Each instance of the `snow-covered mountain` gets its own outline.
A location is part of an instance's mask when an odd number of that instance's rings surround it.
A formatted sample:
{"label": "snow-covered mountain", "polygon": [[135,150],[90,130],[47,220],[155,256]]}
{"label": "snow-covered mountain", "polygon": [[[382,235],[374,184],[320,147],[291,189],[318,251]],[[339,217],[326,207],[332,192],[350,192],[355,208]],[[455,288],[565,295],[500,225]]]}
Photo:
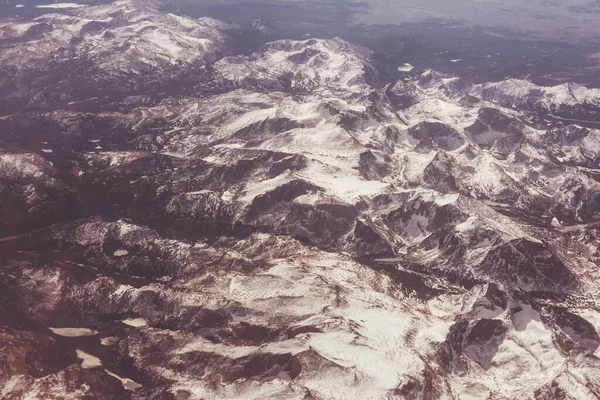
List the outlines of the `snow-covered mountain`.
{"label": "snow-covered mountain", "polygon": [[[3,25],[0,59],[6,68],[40,76],[50,60],[86,59],[81,68],[142,89],[130,95],[88,87],[89,93],[57,93],[58,87],[13,86],[2,80],[5,110],[0,118],[0,280],[2,284],[0,314],[4,366],[0,371],[1,398],[196,399],[594,399],[600,397],[599,324],[600,130],[590,126],[600,100],[595,90],[567,85],[548,89],[517,80],[477,85],[433,71],[399,72],[393,82],[386,82],[371,51],[338,38],[269,42],[252,55],[229,55],[227,39],[237,28],[208,18],[197,20],[165,14],[152,4],[118,2]],[[174,82],[162,72],[169,66],[180,66],[198,91],[145,91],[143,82]],[[571,120],[557,115],[565,107],[579,111]],[[14,98],[28,105],[15,113]],[[203,70],[183,67],[198,62]]]}
{"label": "snow-covered mountain", "polygon": [[551,113],[579,116],[588,116],[592,121],[597,121],[600,114],[600,89],[589,89],[581,85],[570,83],[548,87],[538,86],[528,81],[517,79],[508,79],[504,81],[481,84],[470,84],[460,80],[451,80],[449,86],[450,90],[457,90],[501,105],[506,107],[522,109],[531,109],[537,111],[547,111]]}
{"label": "snow-covered mountain", "polygon": [[71,14],[44,14],[30,21],[7,21],[0,28],[0,39],[19,43],[2,50],[0,65],[27,69],[48,67],[49,61],[60,63],[75,59],[80,62],[88,61],[103,73],[137,74],[175,65],[181,66],[195,62],[205,62],[223,51],[228,31],[231,27],[224,23],[208,18],[195,19],[158,12],[152,2],[141,0],[120,0],[106,5],[76,8]]}

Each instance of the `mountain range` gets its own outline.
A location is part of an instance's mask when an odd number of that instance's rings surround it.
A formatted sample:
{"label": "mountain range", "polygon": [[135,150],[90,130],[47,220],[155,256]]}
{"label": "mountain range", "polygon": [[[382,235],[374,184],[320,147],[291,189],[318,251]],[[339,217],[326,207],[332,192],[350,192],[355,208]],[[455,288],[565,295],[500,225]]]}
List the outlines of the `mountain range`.
{"label": "mountain range", "polygon": [[[80,7],[23,21],[10,19],[0,25],[0,274],[1,397],[8,399],[538,399],[599,399],[600,293],[600,90],[573,84],[545,87],[517,79],[481,83],[435,71],[386,64],[375,52],[339,38],[272,41],[247,54],[235,52],[247,29],[208,18],[197,19],[166,13],[157,2],[121,0],[110,4]],[[256,21],[254,35],[265,34],[266,21]]]}

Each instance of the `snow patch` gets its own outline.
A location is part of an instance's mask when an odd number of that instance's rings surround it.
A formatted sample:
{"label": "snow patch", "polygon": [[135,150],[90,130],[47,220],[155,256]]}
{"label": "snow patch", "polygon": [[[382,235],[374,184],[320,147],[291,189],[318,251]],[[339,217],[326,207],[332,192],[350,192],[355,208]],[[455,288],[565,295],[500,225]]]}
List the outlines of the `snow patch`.
{"label": "snow patch", "polygon": [[408,63],[405,63],[397,68],[401,72],[409,72],[413,70],[414,68],[414,66]]}
{"label": "snow patch", "polygon": [[475,383],[466,386],[459,394],[459,400],[488,400],[491,396],[491,391],[484,385],[480,383]]}
{"label": "snow patch", "polygon": [[94,330],[85,328],[49,328],[53,333],[59,336],[66,337],[74,337],[93,336],[97,334],[98,332]]}
{"label": "snow patch", "polygon": [[456,202],[459,198],[459,193],[453,193],[455,194],[451,194],[436,196],[434,199],[435,203],[441,206],[450,204]]}
{"label": "snow patch", "polygon": [[117,337],[106,337],[101,340],[101,344],[105,346],[111,346],[119,341]]}
{"label": "snow patch", "polygon": [[84,7],[86,6],[82,4],[72,3],[54,3],[50,4],[36,5],[36,8],[59,9],[78,8]]}
{"label": "snow patch", "polygon": [[121,382],[123,386],[126,390],[133,391],[143,386],[143,385],[140,384],[128,378],[123,378],[116,374],[108,370],[105,370],[107,374],[117,379]]}
{"label": "snow patch", "polygon": [[82,360],[81,366],[85,369],[89,369],[102,366],[102,363],[100,359],[85,352],[81,350],[77,349],[76,352],[78,358]]}
{"label": "snow patch", "polygon": [[120,321],[124,324],[133,327],[143,327],[148,325],[148,320],[144,318],[130,318]]}
{"label": "snow patch", "polygon": [[474,216],[470,216],[467,220],[455,226],[455,230],[458,232],[466,232],[476,228],[477,224],[476,223],[478,220],[478,218]]}

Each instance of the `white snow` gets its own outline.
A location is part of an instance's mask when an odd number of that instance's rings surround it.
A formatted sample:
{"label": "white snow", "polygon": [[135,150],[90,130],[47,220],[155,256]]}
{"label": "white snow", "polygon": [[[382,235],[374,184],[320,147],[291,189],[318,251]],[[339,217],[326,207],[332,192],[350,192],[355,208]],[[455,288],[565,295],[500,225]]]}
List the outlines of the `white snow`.
{"label": "white snow", "polygon": [[[351,94],[361,94],[368,93],[369,88],[363,78],[365,73],[363,66],[366,58],[371,53],[367,49],[353,45],[339,38],[327,39],[329,40],[315,39],[300,41],[283,40],[267,44],[265,54],[256,59],[248,60],[240,57],[226,58],[216,63],[216,68],[224,77],[235,82],[241,82],[247,79],[255,79],[273,81],[282,74],[291,72],[293,77],[291,81],[291,86],[318,88],[318,93],[327,96],[334,92],[337,98],[343,98]],[[312,49],[316,54],[304,62],[298,64],[290,59],[296,56],[300,57],[305,49]]]}
{"label": "white snow", "polygon": [[476,216],[470,216],[467,220],[455,226],[455,230],[459,232],[463,232],[471,230],[477,226],[476,221],[477,223],[478,219]]}
{"label": "white snow", "polygon": [[[226,58],[216,66],[225,78],[238,81],[248,78],[271,81],[272,74],[294,72],[294,85],[309,88],[300,101],[282,91],[257,94],[247,90],[177,102],[142,108],[130,123],[142,133],[156,118],[169,121],[169,127],[189,127],[156,132],[165,147],[163,154],[185,159],[203,145],[212,151],[205,160],[225,167],[272,152],[285,153],[284,162],[299,154],[303,162],[301,169],[285,171],[273,178],[258,167],[250,178],[223,191],[221,198],[243,208],[255,198],[294,180],[302,180],[318,187],[293,201],[303,205],[360,203],[363,214],[401,247],[398,252],[430,265],[442,260],[439,247],[424,251],[417,245],[434,229],[428,207],[454,209],[466,215],[451,234],[468,245],[464,260],[441,265],[445,268],[473,268],[497,242],[535,236],[533,229],[493,210],[505,204],[494,197],[506,190],[518,190],[524,173],[543,169],[498,158],[473,143],[449,154],[459,189],[473,195],[445,194],[422,188],[423,172],[437,154],[429,149],[416,151],[417,140],[407,137],[407,128],[424,121],[441,121],[461,133],[477,119],[479,108],[493,104],[466,105],[444,88],[454,85],[456,78],[445,77],[417,89],[420,101],[405,112],[410,124],[405,124],[385,109],[379,116],[368,115],[362,81],[366,58],[341,40],[309,42],[282,41],[267,45],[266,54],[247,58]],[[451,290],[428,301],[418,301],[405,294],[405,283],[356,263],[348,253],[326,253],[305,245],[280,249],[265,232],[237,242],[233,249],[214,251],[215,258],[251,259],[244,251],[261,252],[261,268],[249,273],[227,267],[213,275],[192,276],[193,268],[204,268],[192,262],[184,265],[192,279],[173,279],[169,285],[155,283],[138,290],[128,285],[114,285],[109,301],[130,301],[146,290],[159,290],[184,307],[201,305],[207,309],[221,309],[224,304],[239,304],[243,310],[233,316],[232,324],[241,322],[275,328],[312,326],[314,331],[256,346],[215,343],[192,334],[168,332],[149,328],[150,334],[177,335],[174,356],[200,351],[236,358],[265,353],[315,357],[325,368],[306,368],[292,384],[286,372],[264,383],[251,378],[209,387],[202,377],[162,366],[154,371],[175,382],[171,390],[186,389],[199,398],[297,398],[306,387],[318,398],[382,399],[413,377],[421,376],[434,351],[445,340],[450,326],[459,320],[500,319],[507,325],[507,334],[486,371],[465,355],[466,369],[444,377],[443,398],[484,399],[497,392],[504,398],[516,398],[567,371],[565,359],[555,347],[552,331],[530,305],[511,302],[505,311],[485,297],[486,284],[467,290],[430,275],[422,278],[435,287],[451,286]],[[176,32],[161,30],[144,36],[145,43],[131,46],[155,46],[160,60],[186,59],[188,49]],[[259,131],[251,142],[232,137],[241,129],[275,118],[288,118],[302,126],[282,132]],[[359,172],[360,155],[368,150],[380,157],[390,157],[391,174],[369,180]],[[85,245],[101,243],[108,230],[90,222],[77,230],[76,240]],[[115,167],[145,153],[108,152],[89,156],[90,165],[105,160]],[[34,174],[45,171],[38,156],[17,160],[10,158],[5,164],[23,163]],[[385,232],[385,218],[408,203],[406,218]],[[356,126],[346,129],[335,111],[358,114]],[[303,66],[288,59],[301,56],[305,47],[318,51]],[[179,247],[209,254],[214,250],[207,242]],[[193,31],[197,21],[172,16],[170,21]],[[130,318],[120,322],[134,328],[149,326],[146,318]],[[139,227],[119,220],[119,232],[122,238]],[[487,131],[478,139],[488,143],[502,137],[502,132]],[[525,148],[521,155],[541,160],[544,153]],[[137,383],[107,371],[132,391]],[[82,352],[85,366],[98,365],[99,359]],[[590,139],[581,142],[583,150],[594,151],[598,145]],[[100,343],[109,347],[120,339],[106,336]],[[562,233],[552,229],[548,241],[557,241]],[[123,248],[112,253],[119,258],[130,253]],[[401,272],[403,257],[383,261],[395,262]],[[81,336],[82,331],[62,331],[63,335]],[[384,207],[370,209],[381,197]],[[597,325],[599,316],[585,317]],[[138,352],[137,344],[131,342],[131,353]],[[174,240],[167,243],[169,248],[178,246]],[[396,130],[388,138],[386,128]],[[523,310],[510,315],[517,305]],[[193,118],[202,113],[202,123]],[[203,190],[187,194],[213,193]],[[202,125],[202,134],[193,131]],[[202,281],[211,277],[210,286]],[[215,22],[203,21],[211,28]]]}
{"label": "white snow", "polygon": [[114,344],[118,341],[118,338],[114,337],[106,337],[101,339],[101,344],[105,346],[110,346]]}
{"label": "white snow", "polygon": [[414,66],[408,63],[405,63],[397,68],[401,72],[409,72],[413,70],[414,68]]}
{"label": "white snow", "polygon": [[571,105],[585,103],[600,104],[600,88],[589,89],[584,86],[570,83],[554,86],[538,86],[527,80],[512,79],[508,79],[503,81],[498,82],[475,85],[471,88],[470,93],[486,100],[503,102],[511,106],[521,106],[531,99],[537,99],[545,106],[549,108],[563,104]]}
{"label": "white snow", "polygon": [[[119,233],[120,237],[123,237],[129,233],[135,231],[140,230],[140,227],[138,226],[121,219],[121,220],[118,221]],[[124,251],[126,250],[122,250],[120,251]],[[127,254],[126,252],[125,255]]]}
{"label": "white snow", "polygon": [[435,197],[435,203],[441,206],[450,204],[456,202],[459,198],[460,194],[458,193],[452,193],[454,194],[440,195]]}
{"label": "white snow", "polygon": [[114,296],[120,296],[134,289],[134,287],[129,285],[119,285],[117,289],[111,294]]}
{"label": "white snow", "polygon": [[173,133],[178,132],[185,129],[186,128],[180,127],[175,127],[169,130],[164,132],[165,134],[169,134]]}
{"label": "white snow", "polygon": [[133,327],[143,327],[148,325],[148,320],[144,318],[130,318],[120,321],[124,324]]}
{"label": "white snow", "polygon": [[85,328],[49,328],[53,333],[59,336],[68,337],[73,337],[92,336],[96,335],[98,332],[94,330]]}
{"label": "white snow", "polygon": [[426,98],[404,111],[405,116],[412,121],[419,122],[429,120],[436,121],[440,121],[450,125],[463,125],[466,121],[470,121],[469,114],[474,111],[465,108],[451,101],[438,97],[437,90],[431,93],[432,97]]}
{"label": "white snow", "polygon": [[[205,58],[218,53],[223,49],[227,34],[228,24],[216,23],[207,18],[195,19],[177,16],[156,10],[156,2],[136,1],[128,0],[93,6],[75,3],[53,3],[36,5],[37,9],[52,10],[69,10],[70,15],[56,13],[41,15],[34,21],[48,23],[53,29],[44,33],[43,38],[33,40],[22,37],[24,41],[16,48],[3,51],[0,55],[0,65],[6,66],[33,67],[42,65],[57,54],[60,48],[72,48],[77,57],[88,53],[95,60],[96,66],[109,75],[124,73],[138,74],[149,69],[198,61],[202,62]],[[114,22],[118,19],[118,23],[112,24],[109,30],[113,36],[111,40],[104,40],[102,35],[80,35],[82,27],[91,21]],[[76,36],[84,40],[76,45],[70,44]],[[114,48],[122,49],[115,53]]]}
{"label": "white snow", "polygon": [[[301,318],[298,324],[322,327],[324,333],[312,333],[297,337],[285,347],[268,344],[262,347],[260,351],[279,352],[290,352],[290,345],[294,354],[309,349],[333,364],[329,369],[305,372],[295,380],[323,398],[368,399],[382,398],[388,391],[398,386],[401,377],[419,373],[423,365],[414,355],[415,348],[407,345],[406,337],[412,335],[411,331],[419,327],[425,330],[416,340],[425,343],[442,340],[449,324],[441,324],[440,329],[425,329],[411,312],[417,313],[420,306],[406,298],[406,304],[396,303],[384,294],[368,289],[375,285],[385,289],[390,284],[387,280],[368,268],[364,268],[339,256],[318,252],[305,261],[297,257],[272,261],[268,270],[255,276],[234,278],[229,286],[231,299],[255,308],[276,321],[280,318]],[[232,356],[232,347],[202,342],[202,351],[215,351]],[[337,305],[332,289],[335,285],[341,288],[341,304]],[[237,348],[238,357],[253,349]],[[187,351],[198,349],[200,343]],[[356,380],[357,373],[362,379]]]}
{"label": "white snow", "polygon": [[491,393],[490,389],[483,384],[479,383],[474,383],[464,387],[464,389],[460,391],[459,396],[459,400],[485,400],[490,399]]}
{"label": "white snow", "polygon": [[224,201],[228,202],[234,199],[235,194],[228,190],[226,190],[226,192],[225,190],[221,196],[221,199]]}
{"label": "white snow", "polygon": [[109,370],[105,370],[107,374],[119,380],[122,384],[125,389],[130,391],[134,391],[139,388],[143,386],[142,385],[134,381],[129,378],[123,378],[113,372]]}
{"label": "white snow", "polygon": [[26,177],[39,178],[47,171],[51,169],[51,164],[45,161],[43,158],[36,154],[28,153],[22,154],[0,154],[0,176],[4,176],[6,178],[21,178]]}
{"label": "white snow", "polygon": [[86,7],[82,4],[72,3],[52,3],[50,4],[46,4],[36,5],[36,8],[61,9],[74,8]]}
{"label": "white snow", "polygon": [[199,190],[201,191],[190,192],[184,193],[187,195],[197,195],[208,194],[215,193],[214,191],[206,190]]}
{"label": "white snow", "polygon": [[89,369],[97,367],[102,366],[102,363],[100,359],[81,350],[77,349],[76,352],[78,358],[82,360],[81,366],[85,369]]}
{"label": "white snow", "polygon": [[309,167],[296,175],[325,189],[327,193],[338,198],[350,203],[354,203],[362,196],[371,196],[383,192],[390,185],[384,182],[363,180],[358,174],[346,171],[318,163],[311,163]]}

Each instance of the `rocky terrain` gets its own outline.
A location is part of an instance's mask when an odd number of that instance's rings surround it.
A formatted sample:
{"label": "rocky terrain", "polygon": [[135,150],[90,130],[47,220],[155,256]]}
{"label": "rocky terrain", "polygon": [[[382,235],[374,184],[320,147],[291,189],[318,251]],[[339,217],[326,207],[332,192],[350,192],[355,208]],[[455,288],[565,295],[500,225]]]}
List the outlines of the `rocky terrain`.
{"label": "rocky terrain", "polygon": [[600,90],[569,84],[545,88],[518,79],[478,84],[431,70],[408,69],[384,63],[373,51],[338,38],[267,42],[251,55],[235,52],[243,28],[206,18],[196,19],[164,13],[156,3],[121,0],[107,5],[81,7],[27,21],[7,20],[0,25],[0,230],[0,398],[13,399],[600,399],[599,274],[600,252]]}

